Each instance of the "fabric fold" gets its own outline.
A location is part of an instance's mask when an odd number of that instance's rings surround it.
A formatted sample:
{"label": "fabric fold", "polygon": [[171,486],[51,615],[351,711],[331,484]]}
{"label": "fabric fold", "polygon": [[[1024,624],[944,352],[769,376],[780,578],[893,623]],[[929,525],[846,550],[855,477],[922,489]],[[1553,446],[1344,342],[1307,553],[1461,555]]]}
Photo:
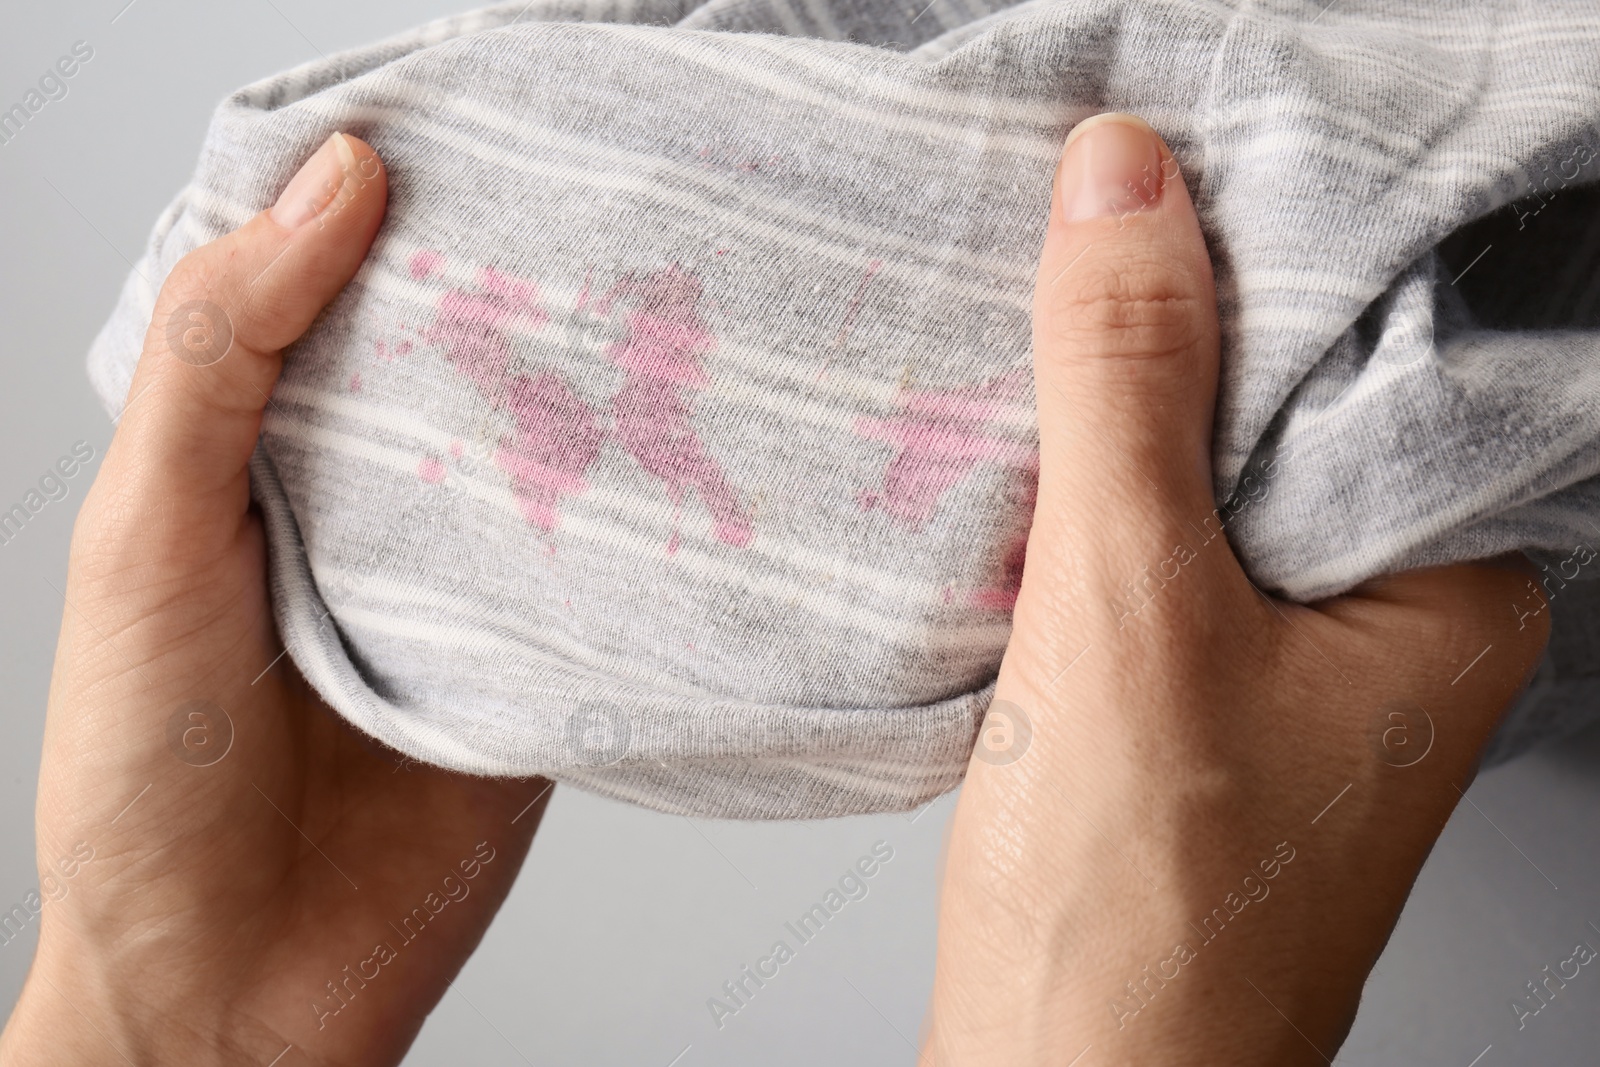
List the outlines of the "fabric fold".
{"label": "fabric fold", "polygon": [[1518,242],[1551,242],[1549,204],[1592,194],[1600,173],[1600,20],[1580,2],[1461,1],[1425,11],[1387,0],[1262,5],[1168,0],[939,0],[919,10],[879,0],[539,0],[490,6],[246,86],[218,106],[192,180],[163,216],[90,355],[91,380],[110,411],[122,406],[160,282],[182,255],[264,210],[307,153],[337,129],[372,142],[389,169],[390,213],[359,275],[291,352],[266,417],[251,480],[268,526],[274,610],[294,664],[342,717],[411,758],[478,774],[543,775],[670,812],[746,818],[795,818],[914,808],[958,784],[1009,635],[1038,466],[1028,321],[1036,256],[1061,140],[1076,121],[1102,110],[1136,111],[1163,132],[1184,171],[1216,265],[1224,347],[1214,455],[1217,523],[1261,588],[1308,602],[1393,570],[1526,549],[1544,564],[1557,633],[1537,679],[1495,740],[1495,761],[1592,721],[1600,678],[1600,327],[1578,311],[1510,326],[1484,295],[1526,276]]}

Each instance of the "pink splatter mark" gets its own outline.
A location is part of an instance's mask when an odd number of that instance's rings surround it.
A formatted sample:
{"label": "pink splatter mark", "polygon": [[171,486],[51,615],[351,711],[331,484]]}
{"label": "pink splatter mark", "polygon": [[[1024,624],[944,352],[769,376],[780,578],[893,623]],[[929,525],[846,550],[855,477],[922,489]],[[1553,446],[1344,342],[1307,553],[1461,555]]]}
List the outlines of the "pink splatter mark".
{"label": "pink splatter mark", "polygon": [[351,377],[348,383],[349,390],[353,392],[360,392],[362,389],[362,379],[360,373],[356,371]]}
{"label": "pink splatter mark", "polygon": [[443,463],[433,456],[427,456],[418,464],[418,476],[425,482],[431,484],[439,484],[444,480],[446,472]]}
{"label": "pink splatter mark", "polygon": [[[1002,559],[1002,572],[999,584],[973,590],[970,597],[970,605],[981,610],[1008,612],[1014,608],[1019,594],[1026,557],[1028,534],[1024,532],[1009,544]],[[1037,482],[1035,478],[1030,484],[1030,490],[1024,505],[1030,516],[1037,499]]]}
{"label": "pink splatter mark", "polygon": [[578,495],[589,487],[584,473],[597,456],[603,440],[603,431],[595,424],[591,411],[559,378],[546,372],[533,379],[521,374],[509,379],[506,401],[516,419],[517,433],[502,436],[495,462],[512,476],[514,494],[526,521],[548,531],[559,524],[556,507],[562,494]]}
{"label": "pink splatter mark", "polygon": [[[672,555],[680,547],[679,518],[687,490],[692,487],[713,514],[715,535],[727,544],[744,546],[754,533],[738,502],[737,495],[691,425],[689,392],[709,384],[699,358],[716,344],[700,314],[702,282],[675,265],[639,279],[626,274],[593,304],[593,313],[605,316],[619,297],[638,302],[626,318],[627,335],[607,349],[607,356],[624,371],[624,382],[611,401],[614,429],[621,445],[647,472],[664,482],[674,508],[673,531],[666,550]],[[559,525],[559,499],[587,490],[586,472],[598,455],[606,436],[589,409],[558,376],[545,371],[535,376],[517,372],[508,331],[514,326],[534,330],[549,322],[536,285],[485,267],[478,275],[476,292],[453,288],[440,299],[435,320],[421,336],[444,349],[446,359],[495,406],[507,408],[515,417],[517,432],[502,436],[494,459],[510,475],[519,510],[530,524],[549,530]],[[580,310],[592,299],[592,268],[579,300]]]}
{"label": "pink splatter mark", "polygon": [[434,323],[422,334],[427,341],[443,346],[448,362],[475,384],[491,405],[511,410],[517,430],[500,437],[495,462],[511,476],[513,493],[522,514],[529,523],[549,531],[559,524],[557,505],[562,495],[581,493],[588,487],[584,474],[598,454],[604,436],[589,410],[560,379],[547,372],[534,377],[513,371],[514,359],[507,330],[513,323],[536,329],[549,321],[534,282],[512,278],[486,266],[478,275],[479,294],[453,289],[441,298]]}
{"label": "pink splatter mark", "polygon": [[845,317],[833,342],[835,348],[842,347],[852,330],[861,307],[867,289],[872,280],[882,267],[883,263],[881,259],[871,259],[848,305]]}
{"label": "pink splatter mark", "polygon": [[1019,395],[1030,371],[1018,369],[977,385],[935,390],[902,390],[896,401],[901,413],[887,419],[857,417],[853,429],[860,436],[893,444],[897,451],[885,467],[882,490],[862,489],[857,498],[864,510],[881,506],[901,527],[920,530],[932,517],[944,493],[964,479],[981,461],[1037,467],[1037,450],[988,434],[988,425],[1007,402]]}
{"label": "pink splatter mark", "polygon": [[377,340],[375,344],[375,355],[386,362],[390,362],[397,356],[403,356],[408,354],[414,349],[411,341],[401,341],[391,348],[385,340]]}
{"label": "pink splatter mark", "polygon": [[871,259],[868,264],[864,274],[847,306],[846,313],[840,327],[831,345],[829,354],[820,367],[813,381],[820,381],[830,365],[837,351],[842,348],[852,330],[861,307],[868,286],[883,264],[881,259]]}
{"label": "pink splatter mark", "polygon": [[453,440],[449,447],[449,451],[452,457],[459,459],[464,453],[464,446],[460,440]]}
{"label": "pink splatter mark", "polygon": [[674,532],[667,548],[670,555],[678,548],[677,512],[691,486],[713,515],[715,537],[728,544],[743,548],[754,532],[719,464],[708,453],[690,421],[691,407],[687,394],[710,384],[699,359],[717,345],[698,312],[703,287],[699,278],[673,265],[637,281],[627,277],[602,299],[607,304],[615,296],[637,297],[638,306],[627,315],[627,334],[607,349],[607,356],[625,372],[625,381],[611,401],[615,430],[624,448],[647,472],[664,482],[675,509]]}
{"label": "pink splatter mark", "polygon": [[541,327],[549,320],[540,303],[537,284],[512,278],[486,266],[478,274],[478,285],[482,292],[476,294],[452,289],[441,299],[434,323],[422,333],[425,340],[445,347],[447,359],[498,406],[502,389],[510,380],[512,353],[506,329],[519,322],[531,330]]}
{"label": "pink splatter mark", "polygon": [[422,280],[431,276],[443,263],[443,256],[436,251],[425,250],[414,253],[409,262],[409,271],[413,279]]}
{"label": "pink splatter mark", "polygon": [[747,174],[755,174],[781,161],[782,157],[777,154],[773,154],[763,160],[741,156],[736,149],[728,146],[714,146],[708,145],[700,148],[697,154],[702,166],[708,169],[731,171]]}

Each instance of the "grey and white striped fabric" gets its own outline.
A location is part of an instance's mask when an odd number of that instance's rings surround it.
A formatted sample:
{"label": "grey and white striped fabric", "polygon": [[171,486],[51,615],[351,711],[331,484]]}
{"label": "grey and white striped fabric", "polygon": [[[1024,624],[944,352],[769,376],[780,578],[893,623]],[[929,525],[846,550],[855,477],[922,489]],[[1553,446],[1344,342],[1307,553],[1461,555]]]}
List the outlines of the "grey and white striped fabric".
{"label": "grey and white striped fabric", "polygon": [[165,214],[91,355],[91,377],[109,409],[121,407],[160,282],[179,257],[265,209],[307,153],[336,129],[370,140],[388,164],[392,207],[368,263],[289,359],[252,472],[268,525],[277,620],[299,670],[353,724],[417,759],[487,775],[541,774],[666,811],[783,819],[913,807],[958,784],[1006,642],[1038,465],[1028,335],[1032,280],[1059,146],[1074,122],[1101,110],[1133,110],[1162,130],[1182,164],[1215,256],[1226,351],[1214,450],[1219,518],[1258,583],[1297,599],[1324,597],[1380,572],[1522,548],[1546,553],[1558,636],[1537,683],[1500,737],[1497,758],[1579,723],[1598,706],[1600,522],[1600,336],[1591,323],[1498,329],[1468,297],[1510,273],[1506,241],[1465,264],[1440,252],[1453,232],[1498,209],[1535,235],[1546,203],[1575,195],[1600,174],[1600,12],[1587,0],[1224,2],[1217,0],[710,0],[516,0],[303,67],[240,90],[217,109],[193,180]]}

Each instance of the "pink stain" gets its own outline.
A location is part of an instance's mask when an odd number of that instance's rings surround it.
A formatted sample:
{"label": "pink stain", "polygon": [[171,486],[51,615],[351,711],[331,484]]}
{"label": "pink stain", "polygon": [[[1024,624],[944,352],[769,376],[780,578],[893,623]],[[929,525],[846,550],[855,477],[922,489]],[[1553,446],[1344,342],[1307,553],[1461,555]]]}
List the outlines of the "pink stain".
{"label": "pink stain", "polygon": [[461,441],[456,440],[451,442],[449,447],[449,451],[452,457],[458,459],[464,454],[464,447]]}
{"label": "pink stain", "polygon": [[764,159],[747,158],[738,155],[735,149],[729,147],[707,145],[700,148],[697,154],[702,166],[708,169],[717,169],[747,174],[754,174],[781,161],[781,156],[774,154]]}
{"label": "pink stain", "polygon": [[439,484],[444,480],[446,472],[443,464],[435,457],[427,456],[418,464],[418,476],[425,482],[429,484]]}
{"label": "pink stain", "polygon": [[883,264],[882,260],[876,258],[869,261],[864,274],[850,300],[840,327],[830,347],[829,356],[823,361],[813,381],[821,381],[830,366],[834,356],[847,340],[853,328],[863,302],[868,287]]}
{"label": "pink stain", "polygon": [[395,354],[402,356],[410,354],[414,347],[411,341],[401,341],[394,349]]}
{"label": "pink stain", "polygon": [[599,452],[604,437],[587,406],[559,379],[547,372],[535,378],[517,374],[509,383],[506,400],[516,420],[517,433],[502,436],[495,463],[512,476],[512,489],[526,521],[548,531],[559,523],[556,509],[561,496],[582,493],[589,487],[584,474]]}
{"label": "pink stain", "polygon": [[507,408],[515,418],[516,430],[501,436],[495,455],[496,464],[510,475],[515,502],[526,521],[546,531],[559,525],[558,506],[561,496],[582,493],[588,486],[584,474],[599,452],[604,437],[588,407],[556,376],[547,372],[534,377],[516,371],[508,330],[513,324],[536,330],[549,320],[540,303],[537,285],[485,267],[478,273],[478,293],[452,289],[441,298],[434,323],[422,334],[427,341],[444,347],[447,361],[476,385],[492,406]]}
{"label": "pink stain", "polygon": [[[704,388],[710,382],[699,360],[717,344],[699,313],[702,285],[699,278],[673,265],[637,281],[628,276],[602,299],[607,305],[615,297],[635,297],[639,303],[627,316],[627,334],[607,349],[607,356],[626,373],[624,382],[612,400],[613,425],[623,447],[646,471],[663,482],[675,509],[680,508],[689,489],[694,489],[713,516],[715,537],[738,548],[748,544],[754,532],[719,464],[707,452],[691,421],[690,391]],[[679,545],[676,517],[667,550],[672,555]]]}
{"label": "pink stain", "polygon": [[436,251],[425,250],[414,253],[409,262],[409,271],[413,279],[422,280],[431,276],[443,263],[443,256]]}
{"label": "pink stain", "polygon": [[[677,517],[691,488],[712,513],[715,537],[740,548],[754,536],[752,526],[718,463],[710,456],[691,422],[691,394],[710,384],[700,358],[717,345],[701,316],[702,281],[674,265],[639,279],[628,273],[592,304],[593,313],[605,316],[620,297],[635,304],[626,316],[626,335],[607,349],[606,356],[624,372],[624,382],[610,402],[613,425],[619,443],[642,468],[663,482],[674,508],[674,528],[666,550],[673,555],[681,545]],[[554,373],[518,373],[510,330],[537,330],[549,321],[536,285],[486,267],[478,273],[476,291],[452,289],[440,298],[434,322],[421,333],[426,342],[442,347],[447,361],[474,384],[491,405],[511,411],[517,431],[501,436],[494,460],[510,477],[518,508],[528,523],[548,531],[558,527],[560,498],[587,490],[586,474],[608,436],[588,406]],[[593,270],[588,272],[578,310],[591,305]],[[434,271],[440,264],[413,259],[413,270]],[[451,454],[461,455],[458,441]]]}
{"label": "pink stain", "polygon": [[1028,537],[1024,534],[1009,545],[1002,561],[1002,573],[1000,582],[996,585],[973,590],[970,597],[970,604],[977,609],[1001,612],[1011,611],[1015,606],[1020,589],[1025,561]]}
{"label": "pink stain", "polygon": [[839,330],[833,342],[833,347],[838,348],[844,344],[853,328],[863,302],[868,287],[875,276],[882,267],[882,259],[871,259],[847,307],[846,314]]}
{"label": "pink stain", "polygon": [[434,323],[423,332],[424,340],[446,348],[446,358],[498,406],[502,389],[511,377],[512,352],[507,331],[514,323],[536,330],[549,320],[540,303],[537,285],[532,282],[510,278],[487,266],[478,275],[479,294],[457,289],[449,291],[441,298]]}
{"label": "pink stain", "polygon": [[353,392],[360,392],[362,389],[362,379],[360,373],[356,371],[351,377],[348,383],[349,390]]}
{"label": "pink stain", "polygon": [[[974,589],[970,596],[970,605],[981,610],[1009,612],[1014,609],[1021,588],[1030,529],[1025,528],[1020,534],[1012,539],[1002,557],[1000,581],[996,585]],[[1035,452],[1032,461],[1026,494],[1020,505],[1031,521],[1038,497],[1038,458]]]}
{"label": "pink stain", "polygon": [[902,390],[896,402],[901,412],[887,419],[857,417],[853,428],[856,435],[894,445],[896,452],[886,465],[881,489],[862,489],[856,498],[865,511],[879,506],[902,527],[918,531],[931,519],[943,495],[971,473],[979,462],[987,461],[1025,467],[1037,465],[1037,451],[990,434],[988,426],[1008,401],[1019,396],[1030,372],[1022,369],[976,385],[937,390]]}
{"label": "pink stain", "polygon": [[387,361],[392,360],[392,355],[386,342],[382,340],[375,341],[375,353],[377,357]]}

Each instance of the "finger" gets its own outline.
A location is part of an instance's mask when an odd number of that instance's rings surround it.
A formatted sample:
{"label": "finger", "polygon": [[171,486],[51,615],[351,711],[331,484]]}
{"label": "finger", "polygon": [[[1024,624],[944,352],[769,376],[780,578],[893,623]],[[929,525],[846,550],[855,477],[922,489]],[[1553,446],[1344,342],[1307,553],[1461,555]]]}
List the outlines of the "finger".
{"label": "finger", "polygon": [[1062,534],[1073,542],[1096,541],[1110,555],[1134,554],[1123,565],[1170,547],[1178,516],[1197,522],[1211,510],[1210,437],[1218,368],[1219,330],[1209,258],[1193,206],[1171,152],[1151,127],[1132,115],[1106,114],[1079,123],[1067,139],[1057,176],[1035,292],[1033,337],[1041,440],[1039,513],[1063,522]]}
{"label": "finger", "polygon": [[1550,639],[1552,581],[1519,553],[1474,562],[1427,568],[1371,579],[1348,594],[1319,606],[1325,615],[1377,635],[1376,642],[1400,653],[1437,688],[1459,697],[1483,697],[1482,704],[1495,714],[1528,680]]}
{"label": "finger", "polygon": [[1422,569],[1371,579],[1347,594],[1315,605],[1319,612],[1344,630],[1344,637],[1324,637],[1328,654],[1346,662],[1345,648],[1367,669],[1351,675],[1349,682],[1369,689],[1368,700],[1334,701],[1364,756],[1379,755],[1383,765],[1420,769],[1390,784],[1395,788],[1439,786],[1438,776],[1463,789],[1499,721],[1534,675],[1549,636],[1550,616],[1545,591],[1533,577],[1539,573],[1520,554],[1488,560]]}
{"label": "finger", "polygon": [[257,438],[264,409],[280,371],[282,350],[298,339],[356,272],[382,222],[387,196],[386,176],[373,148],[358,139],[335,133],[302,167],[273,206],[236,231],[191,252],[174,267],[161,290],[119,427],[107,456],[104,476],[131,479],[139,496],[168,505],[182,500],[210,513],[242,513],[247,504],[248,482],[244,472]]}

